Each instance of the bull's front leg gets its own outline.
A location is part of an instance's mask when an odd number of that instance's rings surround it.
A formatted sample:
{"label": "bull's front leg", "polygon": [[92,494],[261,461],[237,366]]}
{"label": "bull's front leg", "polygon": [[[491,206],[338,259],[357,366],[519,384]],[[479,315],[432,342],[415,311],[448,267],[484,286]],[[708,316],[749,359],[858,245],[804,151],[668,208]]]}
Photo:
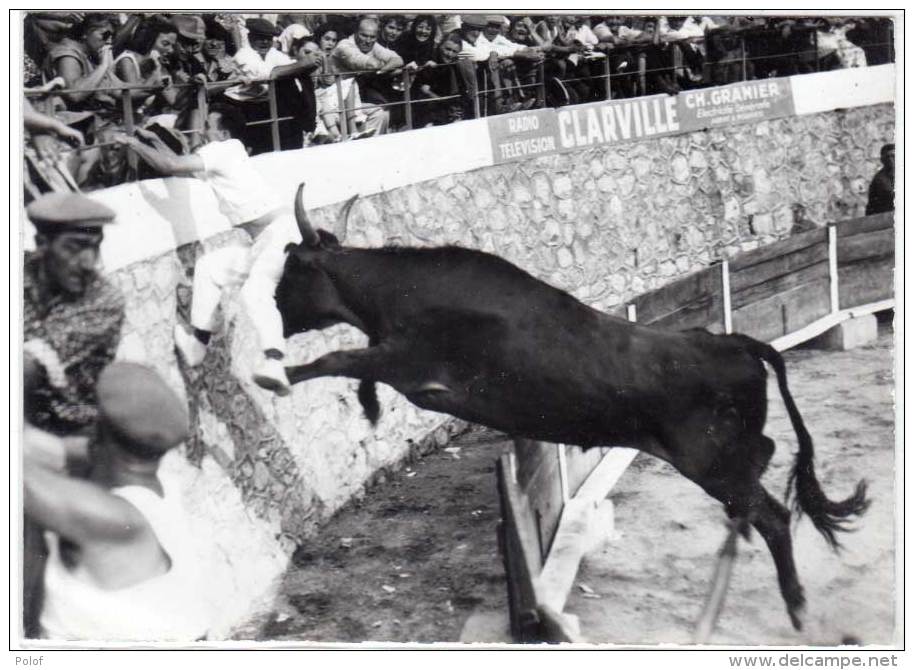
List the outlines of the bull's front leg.
{"label": "bull's front leg", "polygon": [[363,349],[335,351],[324,355],[307,364],[286,367],[286,371],[290,384],[294,384],[316,378],[330,376],[336,376],[360,379],[382,380],[385,376],[385,370],[390,366],[392,353],[381,347],[372,347]]}

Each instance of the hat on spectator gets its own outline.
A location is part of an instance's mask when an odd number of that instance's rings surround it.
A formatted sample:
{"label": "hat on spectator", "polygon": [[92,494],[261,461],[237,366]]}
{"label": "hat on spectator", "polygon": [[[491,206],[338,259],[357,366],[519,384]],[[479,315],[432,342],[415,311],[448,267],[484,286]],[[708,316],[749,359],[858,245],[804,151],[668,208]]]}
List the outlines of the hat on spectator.
{"label": "hat on spectator", "polygon": [[155,457],[186,440],[189,433],[189,419],[185,405],[155,370],[141,364],[126,362],[114,362],[103,370],[95,387],[100,418],[124,443],[126,450],[134,449],[145,457]]}
{"label": "hat on spectator", "polygon": [[277,36],[281,33],[273,23],[268,20],[260,18],[250,18],[246,20],[246,27],[250,34],[255,35]]}
{"label": "hat on spectator", "polygon": [[112,222],[116,216],[114,211],[105,205],[78,193],[66,192],[54,192],[41,195],[26,207],[27,215],[39,232],[48,233],[82,230],[96,230]]}
{"label": "hat on spectator", "polygon": [[488,24],[488,17],[482,15],[470,14],[468,15],[461,15],[461,23],[462,27],[481,30],[486,28]]}
{"label": "hat on spectator", "polygon": [[507,17],[502,15],[485,15],[486,25],[496,25],[501,26],[509,23]]}
{"label": "hat on spectator", "polygon": [[200,16],[185,14],[177,14],[172,17],[172,22],[175,26],[179,35],[187,39],[195,41],[203,41],[206,37],[206,30],[204,21]]}

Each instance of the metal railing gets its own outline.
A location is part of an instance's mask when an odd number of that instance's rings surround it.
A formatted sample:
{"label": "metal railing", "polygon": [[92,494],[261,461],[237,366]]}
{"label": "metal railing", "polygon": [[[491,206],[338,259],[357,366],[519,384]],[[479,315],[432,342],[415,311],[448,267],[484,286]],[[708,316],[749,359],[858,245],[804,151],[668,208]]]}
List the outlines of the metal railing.
{"label": "metal railing", "polygon": [[[421,67],[415,70],[402,68],[391,73],[391,81],[399,81],[403,99],[386,102],[363,102],[362,106],[347,107],[342,80],[353,77],[357,80],[366,75],[379,75],[379,70],[311,74],[311,80],[333,78],[340,118],[340,139],[345,142],[354,134],[350,124],[350,115],[360,111],[403,107],[403,131],[415,128],[414,107],[462,99],[471,104],[475,119],[500,113],[494,97],[507,91],[536,89],[534,105],[540,107],[548,105],[547,80],[556,79],[566,85],[581,82],[594,86],[587,101],[595,100],[595,94],[601,93],[606,100],[646,95],[652,89],[651,74],[684,72],[683,48],[693,43],[707,50],[709,35],[704,37],[626,44],[593,55],[579,54],[590,66],[602,61],[602,73],[574,76],[547,75],[548,52],[534,67],[520,68],[534,73],[533,81],[521,82],[519,78],[508,87],[496,86],[487,61],[474,64],[473,73],[477,84],[463,93],[428,98],[416,97],[413,88],[415,74],[428,67],[463,67],[458,62]],[[168,89],[196,88],[196,98],[198,127],[180,130],[183,134],[192,135],[202,132],[213,90],[220,93],[236,85],[266,84],[265,100],[268,104],[269,117],[245,121],[248,127],[270,124],[272,151],[282,151],[280,123],[295,120],[295,116],[280,116],[276,89],[278,80],[271,78],[258,79],[238,78],[216,82],[190,82],[183,84],[128,84],[87,89],[59,89],[48,91],[25,91],[27,97],[40,98],[85,92],[119,94],[124,132],[133,134],[135,127],[135,108],[132,93],[143,89],[151,95]],[[815,72],[821,69],[816,30],[809,29],[809,50],[750,56],[746,40],[754,37],[749,33],[725,36],[731,39],[738,36],[738,47],[726,51],[739,54],[734,58],[711,59],[703,54],[700,81],[692,84],[696,87],[734,83],[711,76],[714,69],[737,65],[740,76],[736,81],[749,80],[754,61],[801,60]],[[612,71],[614,53],[629,53],[635,60],[635,67],[627,72]],[[668,50],[663,67],[647,68],[647,54],[650,49]],[[856,44],[860,48],[885,47],[888,61],[895,57],[892,43]],[[116,142],[102,142],[65,151],[82,151],[110,146]],[[128,152],[129,165],[136,174],[136,154]],[[628,86],[621,86],[619,81],[628,79]],[[263,103],[265,98],[251,98],[257,102]]]}

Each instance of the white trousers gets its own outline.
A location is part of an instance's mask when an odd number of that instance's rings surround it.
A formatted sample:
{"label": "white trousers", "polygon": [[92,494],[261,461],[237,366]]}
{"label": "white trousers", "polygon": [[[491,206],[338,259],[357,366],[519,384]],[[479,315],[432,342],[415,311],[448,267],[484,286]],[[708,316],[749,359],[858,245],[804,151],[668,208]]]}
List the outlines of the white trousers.
{"label": "white trousers", "polygon": [[285,354],[285,340],[283,336],[282,319],[276,305],[274,295],[283,271],[286,257],[285,248],[289,243],[300,244],[301,237],[292,213],[282,212],[257,237],[252,246],[239,242],[203,255],[197,262],[195,268],[191,314],[191,326],[202,330],[213,331],[215,323],[215,317],[223,288],[241,286],[240,297],[243,308],[250,318],[257,334],[260,350],[275,349]]}

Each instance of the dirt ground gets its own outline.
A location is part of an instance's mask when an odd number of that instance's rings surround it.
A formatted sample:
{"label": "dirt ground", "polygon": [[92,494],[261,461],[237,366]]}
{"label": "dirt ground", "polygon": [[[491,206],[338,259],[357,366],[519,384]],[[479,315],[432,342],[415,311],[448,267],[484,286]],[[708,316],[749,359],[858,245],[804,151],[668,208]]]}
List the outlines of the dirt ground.
{"label": "dirt ground", "polygon": [[[272,610],[251,623],[239,638],[291,642],[505,642],[507,602],[502,561],[497,549],[496,526],[499,517],[494,462],[508,443],[499,435],[479,429],[459,438],[449,449],[425,457],[339,512],[318,537],[295,553]],[[894,623],[894,435],[892,334],[884,324],[877,344],[842,353],[802,349],[787,352],[789,383],[816,445],[818,479],[832,499],[848,495],[859,477],[869,480],[872,505],[857,532],[844,536],[846,552],[835,556],[806,519],[799,523],[794,536],[798,569],[808,600],[805,632],[794,632],[782,604],[770,555],[757,534],[749,544],[742,540],[729,591],[712,643],[730,645],[836,644],[849,635],[866,643],[891,643]],[[709,588],[717,551],[725,535],[723,508],[661,461],[640,455],[611,495],[616,505],[616,536],[584,559],[566,609],[579,617],[583,635],[591,642],[623,644],[687,643]],[[769,385],[770,415],[767,433],[779,446],[764,482],[776,497],[783,493],[796,441],[773,380]]]}
{"label": "dirt ground", "polygon": [[294,553],[292,563],[283,580],[274,610],[239,633],[238,637],[257,640],[335,642],[458,642],[468,618],[479,613],[499,622],[495,629],[472,636],[477,640],[496,641],[501,633],[500,619],[507,621],[507,599],[502,560],[497,548],[496,527],[500,514],[496,488],[495,461],[509,444],[501,435],[479,428],[457,438],[447,449],[426,456],[340,510],[317,538]]}

